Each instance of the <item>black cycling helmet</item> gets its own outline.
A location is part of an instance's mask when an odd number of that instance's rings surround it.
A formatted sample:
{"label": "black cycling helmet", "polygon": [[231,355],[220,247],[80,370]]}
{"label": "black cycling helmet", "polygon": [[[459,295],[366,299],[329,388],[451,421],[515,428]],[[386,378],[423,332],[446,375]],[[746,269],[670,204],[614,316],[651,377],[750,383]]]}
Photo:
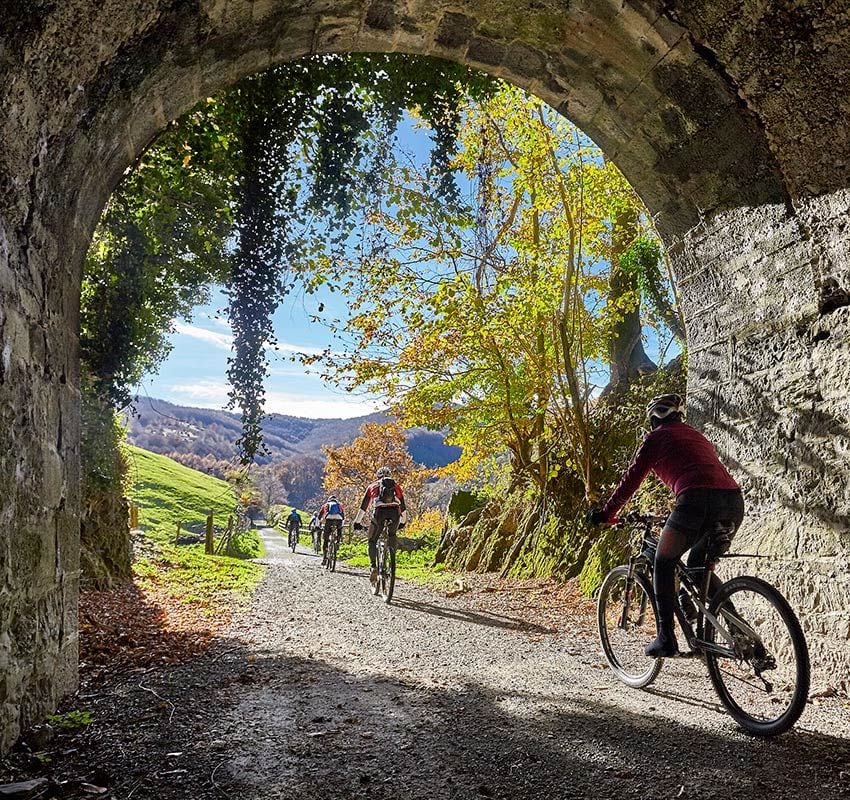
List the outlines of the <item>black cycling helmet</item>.
{"label": "black cycling helmet", "polygon": [[672,414],[681,414],[684,410],[684,400],[680,394],[671,393],[657,396],[652,399],[646,408],[647,417],[650,423],[662,421],[667,418]]}

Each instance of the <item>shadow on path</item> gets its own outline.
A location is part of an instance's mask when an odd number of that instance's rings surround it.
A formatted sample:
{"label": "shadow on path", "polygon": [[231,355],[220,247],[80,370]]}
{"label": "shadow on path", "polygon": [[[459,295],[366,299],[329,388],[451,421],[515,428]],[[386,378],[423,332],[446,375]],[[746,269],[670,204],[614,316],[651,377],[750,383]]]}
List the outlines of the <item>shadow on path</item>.
{"label": "shadow on path", "polygon": [[[251,800],[298,797],[307,800],[391,800],[451,800],[455,798],[517,800],[528,798],[735,798],[739,800],[797,800],[816,791],[819,798],[847,797],[850,744],[847,739],[800,730],[769,741],[743,735],[727,717],[719,727],[707,728],[704,721],[718,718],[686,709],[680,718],[694,720],[692,725],[655,712],[650,704],[642,714],[586,695],[567,694],[553,702],[552,695],[467,684],[455,689],[430,688],[408,679],[358,675],[315,661],[275,658],[256,663],[256,690],[245,693],[237,717],[252,720],[251,751],[230,767],[231,791]],[[517,664],[517,681],[522,682],[522,668]]]}
{"label": "shadow on path", "polygon": [[391,605],[408,610],[416,611],[442,618],[491,627],[534,633],[556,633],[554,629],[538,625],[524,620],[490,612],[479,612],[466,609],[449,607],[427,602],[411,600],[403,598],[394,598]]}

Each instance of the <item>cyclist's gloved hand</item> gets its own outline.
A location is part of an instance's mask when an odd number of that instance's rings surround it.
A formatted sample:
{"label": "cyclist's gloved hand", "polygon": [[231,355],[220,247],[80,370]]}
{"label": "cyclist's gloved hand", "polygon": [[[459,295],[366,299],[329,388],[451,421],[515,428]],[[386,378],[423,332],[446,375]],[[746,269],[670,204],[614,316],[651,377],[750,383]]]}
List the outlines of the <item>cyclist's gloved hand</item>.
{"label": "cyclist's gloved hand", "polygon": [[589,523],[595,525],[603,524],[607,522],[607,518],[601,509],[595,508],[588,511],[586,518]]}
{"label": "cyclist's gloved hand", "polygon": [[399,531],[404,529],[406,524],[407,523],[401,522],[400,522],[397,529],[399,530]]}
{"label": "cyclist's gloved hand", "polygon": [[358,522],[353,523],[353,529],[356,531],[361,531],[365,529],[365,526]]}

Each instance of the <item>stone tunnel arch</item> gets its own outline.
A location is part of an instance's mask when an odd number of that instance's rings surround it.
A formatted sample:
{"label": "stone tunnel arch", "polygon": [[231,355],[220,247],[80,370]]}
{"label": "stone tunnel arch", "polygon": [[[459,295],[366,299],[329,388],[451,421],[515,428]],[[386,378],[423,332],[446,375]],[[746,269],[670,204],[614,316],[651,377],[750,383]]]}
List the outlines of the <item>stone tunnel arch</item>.
{"label": "stone tunnel arch", "polygon": [[776,557],[767,570],[801,611],[819,663],[848,676],[850,512],[846,345],[848,337],[848,153],[850,142],[829,91],[850,69],[843,12],[731,8],[732,3],[635,0],[346,0],[157,0],[137,5],[124,0],[69,0],[60,5],[38,0],[14,5],[0,27],[0,319],[0,383],[2,511],[0,629],[0,743],[4,746],[76,682],[79,501],[78,305],[82,260],[101,209],[123,172],[165,126],[201,99],[277,62],[319,52],[394,51],[447,57],[500,76],[540,96],[583,128],[621,168],[653,213],[673,259],[688,327],[690,407],[744,481],[750,500],[749,542]]}

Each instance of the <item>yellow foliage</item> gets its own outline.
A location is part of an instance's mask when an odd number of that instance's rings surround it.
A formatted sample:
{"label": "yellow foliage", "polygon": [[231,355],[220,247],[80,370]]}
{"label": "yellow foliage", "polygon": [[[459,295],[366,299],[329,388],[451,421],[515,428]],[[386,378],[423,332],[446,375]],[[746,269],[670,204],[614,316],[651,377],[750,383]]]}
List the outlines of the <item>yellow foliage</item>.
{"label": "yellow foliage", "polygon": [[327,458],[323,483],[328,492],[337,494],[348,514],[353,517],[368,486],[375,481],[378,468],[388,466],[394,479],[402,488],[411,513],[415,513],[420,500],[422,486],[430,473],[415,462],[408,451],[405,430],[399,422],[385,424],[367,423],[360,428],[360,435],[348,445],[339,447],[327,446],[323,448]]}

